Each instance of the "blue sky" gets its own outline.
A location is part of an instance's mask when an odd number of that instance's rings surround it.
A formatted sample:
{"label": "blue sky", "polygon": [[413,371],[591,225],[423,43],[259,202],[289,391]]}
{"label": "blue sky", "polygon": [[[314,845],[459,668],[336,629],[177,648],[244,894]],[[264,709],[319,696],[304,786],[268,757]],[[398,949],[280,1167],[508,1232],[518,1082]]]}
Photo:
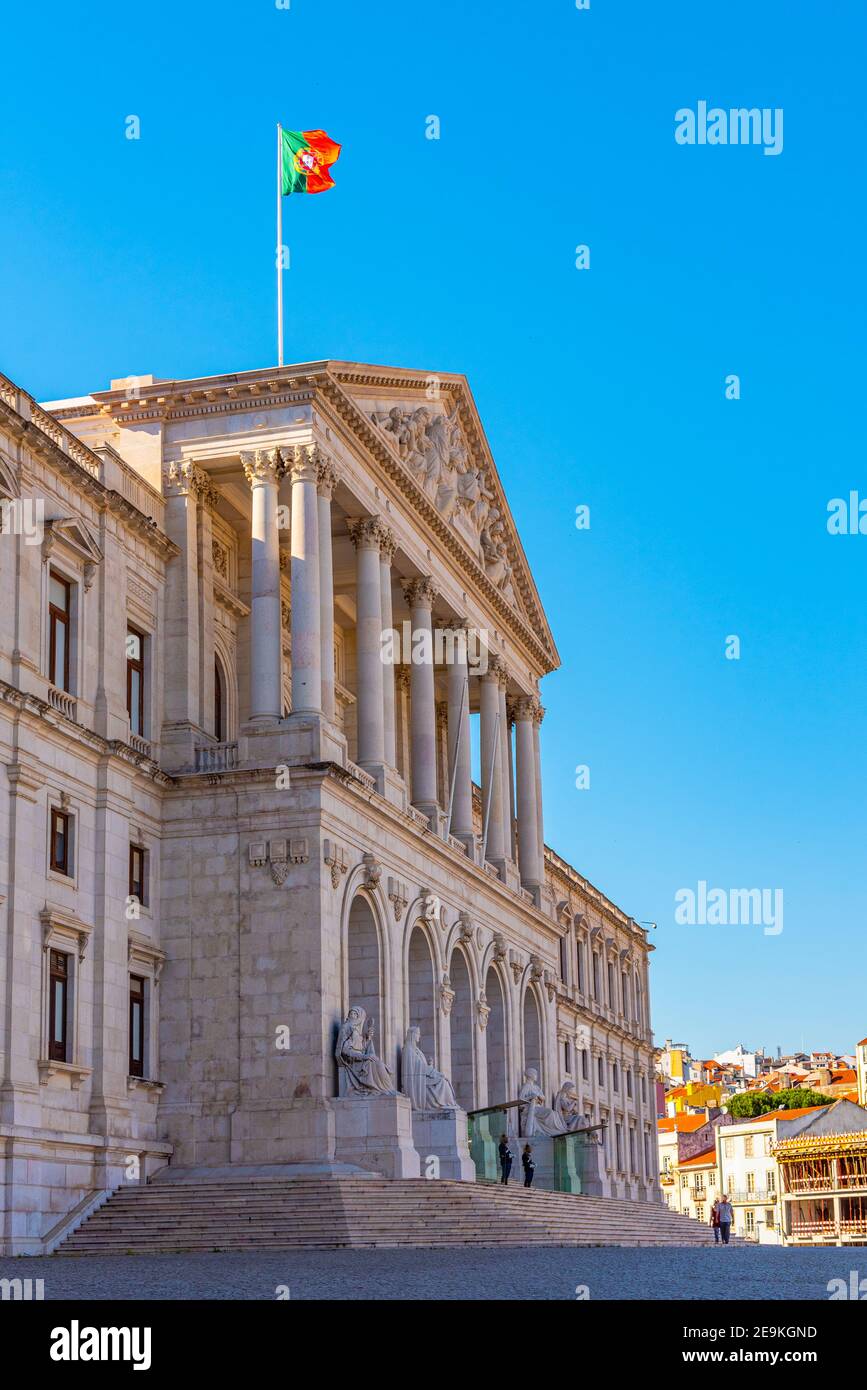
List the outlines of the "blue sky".
{"label": "blue sky", "polygon": [[[863,58],[867,24],[861,3],[735,0],[724,6],[540,3],[418,5],[294,0],[287,11],[261,0],[241,5],[40,5],[37,24],[20,7],[3,21],[9,64],[0,91],[0,367],[42,399],[81,393],[132,372],[186,377],[274,363],[274,126],[323,127],[344,146],[331,193],[285,201],[286,360],[345,358],[467,373],[564,662],[545,683],[546,838],[637,919],[655,920],[652,995],[657,1040],[674,1033],[703,1055],[734,1044],[847,1049],[867,1033],[865,897],[866,536],[828,536],[827,501],[867,487],[863,408],[865,295]],[[675,144],[674,112],[698,104],[784,109],[784,152]],[[771,937],[758,926],[677,926],[674,893],[701,881],[723,888],[782,888],[785,930]],[[591,246],[590,271],[574,269],[576,244]],[[727,374],[740,375],[741,400],[724,399]],[[591,506],[590,531],[575,530],[576,505]],[[575,765],[590,765],[590,790],[575,790]],[[741,637],[741,660],[724,659],[727,635]],[[125,139],[127,116],[140,117],[141,139]],[[425,139],[427,116],[440,117],[441,139]]]}

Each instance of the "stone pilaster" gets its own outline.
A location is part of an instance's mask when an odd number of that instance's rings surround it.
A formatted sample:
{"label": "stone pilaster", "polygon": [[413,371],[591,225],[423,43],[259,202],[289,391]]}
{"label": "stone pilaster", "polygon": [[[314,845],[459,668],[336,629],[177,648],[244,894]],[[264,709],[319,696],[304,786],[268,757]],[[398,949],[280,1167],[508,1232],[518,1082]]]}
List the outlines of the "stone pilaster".
{"label": "stone pilaster", "polygon": [[250,686],[249,720],[254,724],[274,723],[282,717],[282,671],[279,542],[277,523],[278,487],[284,468],[279,449],[242,451],[241,460],[252,494],[251,547]]}
{"label": "stone pilaster", "polygon": [[[381,535],[380,548],[381,619],[383,631],[393,628],[392,579],[392,565],[397,546],[396,538],[389,529],[384,527]],[[385,663],[382,670],[383,692],[384,751],[385,762],[391,767],[396,767],[397,758],[396,746],[395,674],[393,664]]]}
{"label": "stone pilaster", "polygon": [[485,858],[504,874],[506,835],[504,808],[502,766],[503,743],[500,728],[500,685],[503,668],[502,662],[494,656],[489,662],[487,671],[480,676],[481,692],[481,726],[480,751],[482,784],[483,836],[486,828]]}
{"label": "stone pilaster", "polygon": [[469,696],[467,653],[465,639],[458,635],[466,630],[465,620],[455,620],[450,626],[456,634],[447,676],[448,702],[448,768],[454,779],[450,833],[465,843],[472,858],[474,848],[474,833],[472,813],[472,783]]}
{"label": "stone pilaster", "polygon": [[292,716],[322,712],[322,654],[319,531],[317,488],[321,456],[315,445],[296,446],[288,469],[291,479],[291,562]]}
{"label": "stone pilaster", "polygon": [[165,678],[161,740],[163,765],[169,769],[193,767],[195,759],[195,746],[204,733],[200,722],[200,670],[199,665],[200,631],[197,515],[198,509],[197,494],[200,471],[191,462],[167,464],[163,471],[163,490],[165,498],[165,528],[168,536],[179,548],[180,553],[169,560],[166,571],[164,660]]}
{"label": "stone pilaster", "polygon": [[333,721],[336,715],[334,653],[334,606],[331,503],[338,480],[337,470],[331,461],[323,459],[318,465],[317,476],[318,543],[319,549],[320,623],[322,709],[326,718]]}
{"label": "stone pilaster", "polygon": [[536,702],[533,697],[522,695],[514,703],[516,738],[517,827],[519,866],[522,886],[537,894],[541,882],[539,859],[539,837],[537,827],[537,802],[534,733],[534,717]]}

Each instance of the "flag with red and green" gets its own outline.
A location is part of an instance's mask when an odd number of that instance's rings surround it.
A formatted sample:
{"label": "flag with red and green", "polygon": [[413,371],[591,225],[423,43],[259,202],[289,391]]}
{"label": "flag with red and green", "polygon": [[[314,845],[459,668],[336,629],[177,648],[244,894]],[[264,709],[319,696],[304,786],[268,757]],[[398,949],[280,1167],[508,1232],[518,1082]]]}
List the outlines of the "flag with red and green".
{"label": "flag with red and green", "polygon": [[341,145],[334,141],[322,130],[293,131],[281,129],[281,191],[284,196],[293,193],[319,193],[335,186],[328,168],[339,158]]}

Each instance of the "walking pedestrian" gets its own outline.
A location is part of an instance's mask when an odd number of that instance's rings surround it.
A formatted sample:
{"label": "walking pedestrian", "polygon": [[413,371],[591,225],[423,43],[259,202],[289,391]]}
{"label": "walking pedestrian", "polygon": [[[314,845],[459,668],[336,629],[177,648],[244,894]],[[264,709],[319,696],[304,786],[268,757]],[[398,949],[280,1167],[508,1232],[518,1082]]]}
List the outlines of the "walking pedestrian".
{"label": "walking pedestrian", "polygon": [[733,1208],[726,1194],[723,1194],[719,1204],[718,1210],[720,1230],[723,1245],[728,1245],[732,1222],[733,1222]]}
{"label": "walking pedestrian", "polygon": [[719,1211],[720,1201],[717,1197],[712,1204],[709,1223],[713,1230],[714,1234],[714,1244],[719,1246],[720,1240],[720,1224]]}
{"label": "walking pedestrian", "polygon": [[506,1133],[502,1133],[498,1150],[501,1169],[501,1185],[508,1185],[508,1181],[513,1161],[513,1156],[508,1144]]}
{"label": "walking pedestrian", "polygon": [[524,1187],[529,1189],[532,1185],[533,1177],[535,1169],[535,1164],[532,1157],[532,1148],[528,1143],[524,1148],[522,1155],[522,1163],[524,1171]]}

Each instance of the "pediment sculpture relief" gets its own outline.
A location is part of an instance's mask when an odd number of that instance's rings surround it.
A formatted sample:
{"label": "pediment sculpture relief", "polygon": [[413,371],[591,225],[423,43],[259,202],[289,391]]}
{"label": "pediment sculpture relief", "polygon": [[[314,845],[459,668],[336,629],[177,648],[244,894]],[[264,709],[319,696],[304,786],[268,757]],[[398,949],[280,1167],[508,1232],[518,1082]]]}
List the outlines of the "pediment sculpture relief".
{"label": "pediment sculpture relief", "polygon": [[446,521],[461,522],[477,546],[478,557],[488,577],[512,604],[516,603],[504,519],[485,469],[475,467],[468,454],[458,419],[458,405],[450,413],[435,412],[424,404],[411,409],[394,406],[387,411],[373,411],[370,416],[379,429],[390,436],[400,457]]}

